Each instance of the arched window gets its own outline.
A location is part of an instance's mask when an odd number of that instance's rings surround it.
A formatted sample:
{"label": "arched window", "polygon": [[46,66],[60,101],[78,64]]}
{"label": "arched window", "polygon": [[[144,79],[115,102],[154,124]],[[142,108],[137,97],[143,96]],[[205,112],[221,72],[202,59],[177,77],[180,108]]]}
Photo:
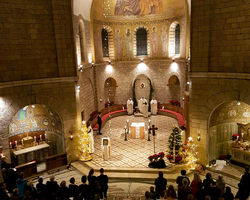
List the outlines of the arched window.
{"label": "arched window", "polygon": [[180,25],[178,24],[175,29],[175,54],[180,54]]}
{"label": "arched window", "polygon": [[139,28],[136,33],[136,38],[137,56],[143,55],[147,55],[147,31],[143,28]]}
{"label": "arched window", "polygon": [[107,30],[103,29],[102,30],[102,43],[103,57],[109,57],[109,45],[108,34]]}
{"label": "arched window", "polygon": [[169,34],[169,57],[176,56],[174,55],[179,55],[180,53],[180,26],[178,22],[173,22],[170,27]]}

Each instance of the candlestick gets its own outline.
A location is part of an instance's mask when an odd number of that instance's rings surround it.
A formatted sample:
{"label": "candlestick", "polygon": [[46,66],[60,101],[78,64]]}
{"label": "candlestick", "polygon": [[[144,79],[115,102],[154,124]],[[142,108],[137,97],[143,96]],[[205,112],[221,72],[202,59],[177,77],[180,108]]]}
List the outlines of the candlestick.
{"label": "candlestick", "polygon": [[21,141],[21,142],[23,146],[23,138]]}
{"label": "candlestick", "polygon": [[16,147],[18,145],[16,140],[15,143]]}
{"label": "candlestick", "polygon": [[10,149],[12,149],[12,142],[10,142]]}
{"label": "candlestick", "polygon": [[126,126],[124,127],[125,131],[125,139],[123,140],[127,141],[127,137]]}
{"label": "candlestick", "polygon": [[36,136],[34,136],[34,141],[36,141]]}
{"label": "candlestick", "polygon": [[42,141],[42,135],[40,135],[40,141]]}

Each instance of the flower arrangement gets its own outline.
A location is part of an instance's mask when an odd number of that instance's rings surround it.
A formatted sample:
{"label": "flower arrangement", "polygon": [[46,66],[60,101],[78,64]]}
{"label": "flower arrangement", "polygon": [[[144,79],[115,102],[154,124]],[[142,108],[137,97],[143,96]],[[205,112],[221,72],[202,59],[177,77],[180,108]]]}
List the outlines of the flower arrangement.
{"label": "flower arrangement", "polygon": [[232,136],[232,140],[234,140],[238,138],[240,136],[237,134],[233,134]]}
{"label": "flower arrangement", "polygon": [[109,102],[111,101],[109,101],[105,103],[105,108],[109,106],[112,106],[114,103],[114,101]]}
{"label": "flower arrangement", "polygon": [[157,155],[161,158],[163,158],[165,156],[164,152],[161,152]]}
{"label": "flower arrangement", "polygon": [[155,158],[152,156],[150,156],[148,157],[149,161],[151,161]]}
{"label": "flower arrangement", "polygon": [[96,117],[94,116],[99,112],[95,111],[91,113],[90,118]]}
{"label": "flower arrangement", "polygon": [[180,102],[178,101],[170,100],[170,103],[173,105],[180,106]]}

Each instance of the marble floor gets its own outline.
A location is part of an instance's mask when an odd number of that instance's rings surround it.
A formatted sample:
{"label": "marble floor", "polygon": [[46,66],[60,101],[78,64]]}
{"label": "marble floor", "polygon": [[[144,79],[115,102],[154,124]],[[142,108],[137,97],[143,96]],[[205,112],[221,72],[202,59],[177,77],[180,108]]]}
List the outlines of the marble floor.
{"label": "marble floor", "polygon": [[[163,152],[166,154],[168,147],[168,140],[170,135],[172,131],[173,126],[178,126],[178,122],[176,119],[166,116],[158,115],[156,116],[152,116],[148,118],[129,116],[122,116],[111,119],[104,125],[101,131],[104,135],[96,135],[94,139],[95,142],[94,147],[95,147],[94,154],[92,154],[93,159],[90,163],[96,167],[113,167],[120,168],[118,167],[139,168],[148,168],[148,157],[156,153]],[[127,118],[129,121],[129,123],[134,122],[144,122],[147,128],[149,119],[151,120],[151,125],[155,125],[158,129],[156,132],[155,141],[155,149],[154,146],[154,139],[151,133],[151,141],[148,141],[148,132],[146,127],[145,130],[145,138],[141,139],[131,139],[131,135],[128,133],[128,141],[124,141],[125,137],[125,132],[124,128],[126,124]],[[111,158],[104,162],[102,155],[101,142],[101,138],[105,137],[110,137],[111,143]],[[174,165],[165,158],[165,162],[167,163],[168,167],[172,167]]]}

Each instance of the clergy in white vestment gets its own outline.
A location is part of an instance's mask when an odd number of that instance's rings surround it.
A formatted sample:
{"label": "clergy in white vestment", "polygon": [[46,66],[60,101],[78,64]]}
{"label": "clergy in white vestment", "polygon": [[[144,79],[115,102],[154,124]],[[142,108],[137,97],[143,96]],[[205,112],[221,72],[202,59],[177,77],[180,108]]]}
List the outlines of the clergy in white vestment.
{"label": "clergy in white vestment", "polygon": [[138,102],[138,108],[141,113],[143,113],[143,111],[142,107],[145,102],[147,103],[147,101],[143,96]]}
{"label": "clergy in white vestment", "polygon": [[94,153],[94,139],[93,130],[91,124],[90,124],[88,128],[88,133],[91,139],[91,143],[89,149],[89,153],[92,153],[90,154]]}
{"label": "clergy in white vestment", "polygon": [[133,113],[133,101],[130,97],[127,101],[127,111],[128,115],[132,115]]}
{"label": "clergy in white vestment", "polygon": [[156,101],[154,97],[153,97],[150,103],[151,105],[151,113],[152,115],[156,115],[157,113],[157,99]]}
{"label": "clergy in white vestment", "polygon": [[146,102],[144,103],[143,103],[142,107],[143,117],[147,118],[148,116],[148,103]]}

